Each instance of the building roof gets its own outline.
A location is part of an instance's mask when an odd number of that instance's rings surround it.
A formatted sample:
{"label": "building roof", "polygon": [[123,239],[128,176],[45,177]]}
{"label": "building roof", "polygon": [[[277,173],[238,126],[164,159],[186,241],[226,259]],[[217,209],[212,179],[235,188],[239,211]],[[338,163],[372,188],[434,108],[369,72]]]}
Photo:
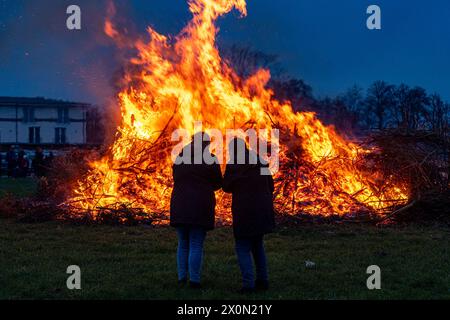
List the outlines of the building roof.
{"label": "building roof", "polygon": [[0,97],[0,107],[22,106],[41,107],[90,107],[93,105],[86,103],[71,102],[60,100],[48,99],[41,97],[28,98],[28,97]]}

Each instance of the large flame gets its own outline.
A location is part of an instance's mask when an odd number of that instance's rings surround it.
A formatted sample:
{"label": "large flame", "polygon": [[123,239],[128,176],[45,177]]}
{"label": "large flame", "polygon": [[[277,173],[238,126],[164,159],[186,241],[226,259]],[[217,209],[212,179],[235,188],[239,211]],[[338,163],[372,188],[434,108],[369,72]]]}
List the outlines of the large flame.
{"label": "large flame", "polygon": [[[247,79],[240,79],[227,61],[222,60],[216,45],[217,30],[214,20],[236,8],[244,17],[247,13],[245,0],[188,0],[193,18],[177,37],[169,38],[148,27],[149,42],[138,40],[133,45],[139,54],[131,60],[122,81],[123,89],[118,95],[122,118],[113,144],[108,155],[97,161],[92,161],[90,174],[79,182],[71,202],[78,210],[95,214],[99,209],[123,203],[150,213],[168,213],[172,182],[171,177],[170,135],[176,128],[184,128],[195,134],[195,121],[201,121],[205,129],[216,128],[224,132],[228,129],[280,129],[280,170],[276,175],[276,204],[279,211],[290,213],[304,212],[324,215],[337,214],[341,215],[363,209],[381,209],[391,205],[391,200],[403,202],[407,200],[407,187],[379,180],[390,178],[369,170],[361,169],[357,162],[363,155],[374,151],[364,149],[338,135],[334,129],[324,125],[311,112],[294,112],[290,103],[282,103],[274,99],[274,93],[266,87],[270,77],[269,70],[260,70]],[[123,37],[111,21],[105,23],[105,32],[118,42],[123,42]],[[219,216],[227,220],[229,199],[219,192]]]}

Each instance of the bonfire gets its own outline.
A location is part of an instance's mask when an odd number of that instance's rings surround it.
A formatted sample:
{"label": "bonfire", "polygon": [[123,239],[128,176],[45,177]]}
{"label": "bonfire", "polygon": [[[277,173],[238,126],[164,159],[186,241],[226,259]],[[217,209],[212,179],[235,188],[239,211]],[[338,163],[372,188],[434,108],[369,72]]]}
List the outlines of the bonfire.
{"label": "bonfire", "polygon": [[[294,112],[291,103],[277,101],[267,85],[270,78],[269,70],[260,69],[248,78],[240,78],[226,59],[222,59],[216,41],[218,30],[215,23],[218,18],[236,9],[243,16],[247,15],[246,0],[189,0],[188,5],[193,18],[177,36],[169,37],[161,34],[149,27],[147,36],[130,44],[124,33],[109,18],[105,23],[105,32],[121,47],[132,46],[137,54],[126,65],[117,96],[121,111],[121,120],[112,144],[105,155],[89,162],[89,172],[76,183],[70,198],[65,201],[73,214],[86,215],[94,221],[107,211],[141,215],[162,220],[168,217],[172,184],[172,133],[177,129],[183,129],[193,135],[197,130],[195,123],[201,122],[204,130],[217,129],[224,133],[228,130],[279,130],[279,140],[262,134],[259,139],[279,149],[279,168],[269,155],[264,155],[271,164],[276,184],[274,198],[278,214],[298,215],[302,214],[326,216],[356,215],[365,212],[379,214],[396,205],[406,204],[409,196],[409,185],[374,167],[370,156],[379,152],[377,146],[365,147],[337,133],[333,127],[324,125],[313,112]],[[221,192],[217,192],[218,220],[230,222],[230,198]]]}

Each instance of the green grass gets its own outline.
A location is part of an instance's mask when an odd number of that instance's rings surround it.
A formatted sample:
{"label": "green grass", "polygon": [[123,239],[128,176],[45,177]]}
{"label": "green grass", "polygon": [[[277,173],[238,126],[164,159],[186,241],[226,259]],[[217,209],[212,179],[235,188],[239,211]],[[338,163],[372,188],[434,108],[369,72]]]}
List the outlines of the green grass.
{"label": "green grass", "polygon": [[[75,226],[55,222],[42,224],[19,224],[10,220],[0,220],[0,299],[243,299],[234,292],[240,287],[240,275],[233,249],[233,238],[230,228],[222,228],[209,233],[206,243],[203,276],[204,291],[194,291],[187,288],[179,289],[176,284],[176,235],[170,227],[149,227]],[[449,230],[441,227],[380,228],[357,226],[309,226],[293,228],[281,228],[278,232],[267,237],[266,244],[270,270],[271,288],[268,292],[255,295],[251,298],[275,299],[450,299],[450,261]],[[69,291],[66,287],[66,268],[70,265],[79,265],[82,270],[82,291]],[[373,264],[380,265],[382,272],[382,290],[369,291],[366,287],[366,268]],[[316,268],[308,270],[305,266],[305,259],[316,262]]]}
{"label": "green grass", "polygon": [[15,196],[19,196],[23,197],[30,196],[36,192],[37,184],[35,179],[31,178],[20,178],[16,179],[10,178],[4,178],[0,177],[0,198],[4,197],[7,194],[11,194]]}

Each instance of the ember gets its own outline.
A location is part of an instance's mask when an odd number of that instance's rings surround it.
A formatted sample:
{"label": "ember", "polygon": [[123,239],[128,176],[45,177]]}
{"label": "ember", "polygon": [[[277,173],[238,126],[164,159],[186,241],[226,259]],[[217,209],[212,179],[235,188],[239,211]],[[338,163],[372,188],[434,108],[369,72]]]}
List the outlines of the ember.
{"label": "ember", "polygon": [[[136,208],[152,217],[157,216],[167,216],[172,184],[171,133],[181,127],[194,135],[196,121],[202,121],[205,130],[216,128],[224,133],[229,129],[280,130],[280,141],[266,141],[277,144],[280,159],[279,170],[275,176],[276,185],[275,196],[276,209],[280,213],[293,214],[306,213],[312,215],[343,215],[361,212],[378,212],[395,204],[404,204],[408,201],[409,186],[398,183],[388,176],[371,168],[371,163],[365,160],[367,155],[378,152],[376,148],[364,148],[338,134],[334,129],[323,124],[311,112],[294,112],[290,103],[274,100],[274,93],[266,87],[270,77],[269,70],[260,70],[246,79],[239,78],[228,62],[222,59],[216,45],[217,28],[214,23],[218,17],[237,9],[244,17],[247,13],[245,0],[189,0],[189,8],[193,17],[186,27],[174,38],[169,38],[148,27],[150,41],[146,42],[140,40],[133,44],[138,53],[131,61],[122,80],[123,89],[118,95],[122,118],[115,139],[106,156],[90,163],[89,174],[79,181],[67,203],[76,213],[87,212],[95,221],[105,209],[110,212],[119,207]],[[218,196],[218,218],[224,222],[229,221],[229,197],[220,192]],[[105,32],[122,46],[125,38],[110,20],[105,23]]]}

